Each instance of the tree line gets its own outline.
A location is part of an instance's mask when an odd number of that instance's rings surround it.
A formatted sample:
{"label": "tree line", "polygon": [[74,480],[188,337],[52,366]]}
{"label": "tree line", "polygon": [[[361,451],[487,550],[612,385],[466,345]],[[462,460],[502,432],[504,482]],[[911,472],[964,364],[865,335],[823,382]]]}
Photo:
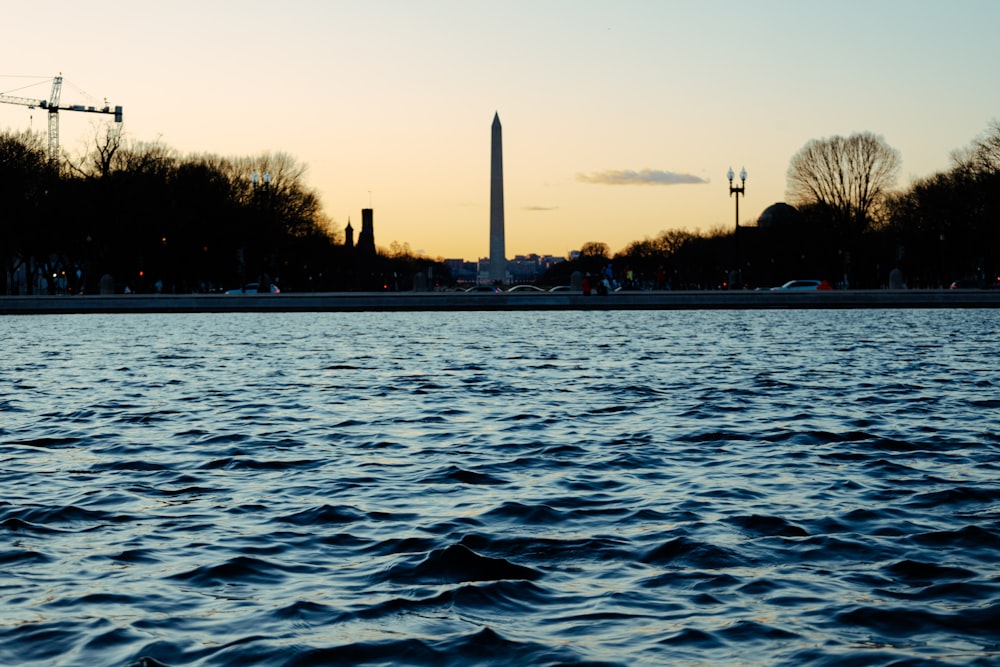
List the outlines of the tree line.
{"label": "tree line", "polygon": [[909,288],[947,287],[958,279],[968,286],[1000,287],[1000,122],[995,122],[967,147],[953,152],[949,170],[918,180],[901,192],[894,189],[901,156],[880,137],[869,132],[811,140],[791,158],[787,174],[787,195],[790,205],[779,208],[780,215],[751,226],[695,232],[673,229],[630,244],[613,256],[605,243],[591,242],[583,246],[579,258],[552,268],[546,278],[549,283],[566,282],[572,272],[601,273],[610,262],[619,276],[629,273],[639,276],[643,286],[680,289],[708,289],[774,286],[794,278],[817,278],[845,288],[877,288],[889,286],[892,272],[896,268]]}
{"label": "tree line", "polygon": [[302,291],[365,289],[402,289],[400,278],[414,273],[418,259],[396,249],[365,257],[345,246],[343,234],[322,211],[317,193],[305,184],[306,167],[286,153],[266,153],[251,157],[183,156],[162,143],[129,141],[115,127],[107,127],[104,134],[96,133],[92,148],[82,158],[50,161],[42,135],[29,132],[0,132],[0,260],[2,267],[0,294],[97,293],[103,281],[113,281],[115,291],[192,293],[218,291],[251,283],[278,283],[283,290]]}
{"label": "tree line", "polygon": [[[0,250],[2,294],[96,293],[103,279],[113,281],[115,291],[210,292],[246,284],[275,282],[290,291],[403,290],[449,283],[447,266],[415,254],[403,243],[364,257],[346,243],[342,233],[323,213],[317,193],[304,183],[306,167],[282,152],[248,157],[182,156],[162,143],[129,141],[113,127],[106,127],[83,157],[50,161],[41,133],[0,132]],[[577,258],[553,266],[539,282],[565,285],[573,272],[601,274],[610,266],[632,286],[684,289],[767,287],[795,278],[821,278],[841,287],[876,288],[888,285],[891,271],[898,268],[909,287],[943,287],[958,279],[983,286],[995,283],[1000,267],[1000,125],[996,121],[967,147],[954,152],[949,170],[917,181],[901,192],[894,189],[901,156],[881,138],[868,132],[811,140],[791,158],[787,174],[789,205],[755,225],[697,233],[675,228],[632,243],[613,255],[603,242],[586,242]],[[414,281],[419,276],[434,275],[430,281]]]}

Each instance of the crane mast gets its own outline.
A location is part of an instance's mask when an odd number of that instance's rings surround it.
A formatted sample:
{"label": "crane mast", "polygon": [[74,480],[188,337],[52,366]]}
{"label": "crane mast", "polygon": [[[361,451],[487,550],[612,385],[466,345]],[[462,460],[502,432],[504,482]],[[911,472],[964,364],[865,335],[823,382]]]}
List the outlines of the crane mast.
{"label": "crane mast", "polygon": [[113,114],[115,122],[120,124],[122,120],[122,106],[111,107],[107,105],[99,108],[94,106],[76,105],[60,106],[63,77],[60,75],[53,78],[52,89],[48,100],[41,100],[7,95],[0,93],[0,102],[20,105],[32,108],[38,107],[48,111],[48,142],[49,158],[52,163],[57,163],[59,155],[59,111],[76,111],[92,113]]}
{"label": "crane mast", "polygon": [[49,151],[49,158],[51,162],[55,163],[58,158],[59,142],[59,122],[58,109],[61,95],[62,81],[62,75],[54,77],[52,89],[49,101],[48,112],[48,129]]}

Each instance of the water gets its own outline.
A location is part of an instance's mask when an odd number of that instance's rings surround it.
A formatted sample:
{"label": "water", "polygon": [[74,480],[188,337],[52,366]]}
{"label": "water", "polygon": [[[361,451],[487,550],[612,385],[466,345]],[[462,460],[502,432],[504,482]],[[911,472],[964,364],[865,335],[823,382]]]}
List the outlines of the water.
{"label": "water", "polygon": [[58,316],[0,317],[0,665],[277,665],[990,665],[1000,663],[1000,347],[994,310],[412,313]]}

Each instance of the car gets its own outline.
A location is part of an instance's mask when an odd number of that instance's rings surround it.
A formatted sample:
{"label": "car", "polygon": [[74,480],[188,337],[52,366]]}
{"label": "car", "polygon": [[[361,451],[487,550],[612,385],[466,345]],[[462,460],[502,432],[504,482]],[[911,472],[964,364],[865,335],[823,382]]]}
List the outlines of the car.
{"label": "car", "polygon": [[[226,293],[230,295],[255,294],[259,293],[259,283],[249,283],[240,288],[229,290]],[[270,284],[268,292],[263,293],[280,294],[280,289],[274,284]]]}
{"label": "car", "polygon": [[490,285],[476,285],[465,290],[466,293],[493,293],[495,294],[503,292],[499,287]]}
{"label": "car", "polygon": [[510,287],[507,291],[511,293],[526,292],[544,292],[547,291],[534,285],[526,284],[521,284]]}
{"label": "car", "polygon": [[779,291],[794,290],[798,291],[807,290],[815,291],[816,290],[827,290],[832,289],[829,284],[825,280],[803,279],[791,280],[780,286],[772,288],[773,291]]}
{"label": "car", "polygon": [[970,279],[968,278],[956,280],[950,284],[950,289],[992,289],[1000,287],[1000,276],[994,280],[982,279]]}

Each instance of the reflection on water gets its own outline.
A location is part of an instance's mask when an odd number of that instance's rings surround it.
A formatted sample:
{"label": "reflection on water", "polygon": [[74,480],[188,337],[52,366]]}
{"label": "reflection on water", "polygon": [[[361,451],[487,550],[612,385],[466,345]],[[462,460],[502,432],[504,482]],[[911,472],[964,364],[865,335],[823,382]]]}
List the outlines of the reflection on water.
{"label": "reflection on water", "polygon": [[6,352],[0,361],[0,665],[622,664],[747,664],[984,665],[998,662],[1000,523],[998,316],[992,310],[872,311],[377,313],[0,317]]}

